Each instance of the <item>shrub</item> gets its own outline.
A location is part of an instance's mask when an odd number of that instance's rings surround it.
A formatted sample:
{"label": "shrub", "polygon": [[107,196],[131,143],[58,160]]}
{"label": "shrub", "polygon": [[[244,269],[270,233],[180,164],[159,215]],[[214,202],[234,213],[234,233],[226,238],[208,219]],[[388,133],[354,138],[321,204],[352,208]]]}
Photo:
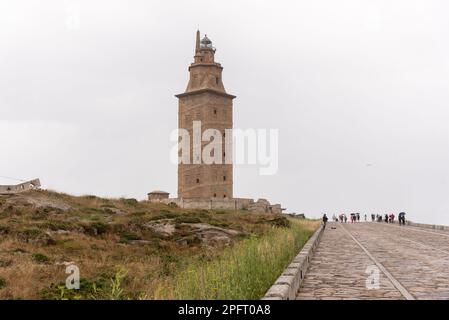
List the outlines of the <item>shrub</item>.
{"label": "shrub", "polygon": [[121,234],[122,239],[126,241],[141,240],[141,237],[138,235],[134,233],[130,232],[125,232]]}
{"label": "shrub", "polygon": [[211,225],[224,228],[230,227],[230,223],[223,221],[210,220],[209,223]]}
{"label": "shrub", "polygon": [[0,259],[0,267],[4,267],[3,268],[11,266],[13,262],[12,260],[6,260]]}
{"label": "shrub", "polygon": [[72,226],[70,222],[54,220],[53,220],[45,223],[44,226],[45,227],[53,231],[62,230],[70,230]]}
{"label": "shrub", "polygon": [[139,203],[138,200],[137,200],[133,198],[128,198],[130,199],[122,199],[122,202],[127,205],[130,206],[135,206]]}
{"label": "shrub", "polygon": [[123,269],[119,269],[113,276],[107,274],[103,274],[93,279],[80,278],[80,290],[67,290],[64,283],[52,284],[48,287],[43,289],[40,294],[42,299],[49,300],[70,300],[93,299],[95,300],[99,299],[103,300],[108,299],[115,300],[129,298],[133,298],[125,296],[124,289],[122,288],[124,280],[126,280],[127,270]]}
{"label": "shrub", "polygon": [[159,213],[149,218],[150,221],[155,220],[169,219],[173,219],[179,216],[181,214],[171,212],[169,211],[161,210]]}
{"label": "shrub", "polygon": [[67,290],[65,284],[66,283],[52,284],[47,288],[44,288],[41,292],[41,298],[45,300],[69,300],[92,299],[97,299],[102,297],[103,292],[106,287],[107,283],[107,279],[100,276],[98,279],[92,280],[84,278],[80,279],[80,290]]}
{"label": "shrub", "polygon": [[175,218],[175,222],[180,223],[201,223],[201,219],[197,217],[187,216],[182,216]]}
{"label": "shrub", "polygon": [[82,212],[87,214],[92,215],[95,217],[93,218],[97,218],[96,215],[102,215],[104,214],[104,210],[102,209],[91,207],[86,207],[81,209]]}
{"label": "shrub", "polygon": [[0,277],[0,289],[4,289],[2,288],[6,287],[7,283],[5,279]]}
{"label": "shrub", "polygon": [[103,203],[105,204],[101,204],[100,207],[103,208],[108,208],[117,209],[117,208],[114,204],[110,203]]}
{"label": "shrub", "polygon": [[45,255],[40,253],[36,253],[32,255],[33,260],[39,263],[46,263],[50,261],[50,259]]}
{"label": "shrub", "polygon": [[146,212],[142,211],[135,211],[137,212],[132,212],[131,215],[134,216],[138,217],[145,216]]}
{"label": "shrub", "polygon": [[10,229],[6,226],[4,226],[0,225],[0,235],[5,235],[9,233],[10,231]]}
{"label": "shrub", "polygon": [[17,248],[12,251],[15,253],[27,253],[27,251],[21,248]]}
{"label": "shrub", "polygon": [[56,243],[54,239],[49,235],[42,231],[38,229],[27,229],[17,232],[17,236],[19,240],[26,242],[44,245],[52,245]]}
{"label": "shrub", "polygon": [[102,235],[110,230],[110,226],[104,223],[100,222],[94,222],[92,223],[83,225],[82,227],[85,233],[92,236]]}
{"label": "shrub", "polygon": [[267,220],[267,224],[268,223],[274,226],[279,227],[289,227],[290,225],[290,221],[285,217],[279,216],[281,217],[272,218],[274,219]]}
{"label": "shrub", "polygon": [[88,200],[93,200],[97,199],[97,196],[93,195],[85,195],[81,197]]}

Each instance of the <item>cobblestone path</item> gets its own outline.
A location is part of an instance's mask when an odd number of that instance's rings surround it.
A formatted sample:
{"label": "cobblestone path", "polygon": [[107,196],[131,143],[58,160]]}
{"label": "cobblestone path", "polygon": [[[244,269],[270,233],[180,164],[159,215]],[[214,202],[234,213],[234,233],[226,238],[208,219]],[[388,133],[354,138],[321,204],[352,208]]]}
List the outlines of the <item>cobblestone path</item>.
{"label": "cobblestone path", "polygon": [[302,285],[296,299],[449,299],[449,232],[383,223],[363,223],[349,224],[329,223],[325,230]]}

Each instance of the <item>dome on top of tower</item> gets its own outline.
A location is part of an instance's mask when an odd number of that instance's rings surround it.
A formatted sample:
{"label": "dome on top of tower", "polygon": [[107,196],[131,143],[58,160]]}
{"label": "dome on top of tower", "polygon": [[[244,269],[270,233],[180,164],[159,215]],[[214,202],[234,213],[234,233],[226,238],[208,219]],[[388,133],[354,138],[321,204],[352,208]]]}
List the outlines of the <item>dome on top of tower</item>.
{"label": "dome on top of tower", "polygon": [[207,36],[206,34],[201,41],[200,44],[200,46],[203,48],[212,48],[212,42]]}

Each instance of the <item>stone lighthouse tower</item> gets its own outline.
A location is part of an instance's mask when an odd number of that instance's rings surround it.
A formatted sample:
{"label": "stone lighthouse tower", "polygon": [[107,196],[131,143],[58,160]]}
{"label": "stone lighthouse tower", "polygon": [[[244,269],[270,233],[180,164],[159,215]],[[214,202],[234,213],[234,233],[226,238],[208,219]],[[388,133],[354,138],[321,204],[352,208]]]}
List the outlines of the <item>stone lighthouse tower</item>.
{"label": "stone lighthouse tower", "polygon": [[[194,134],[194,124],[201,123],[201,136],[206,130],[210,129],[221,137],[222,144],[221,161],[216,161],[211,164],[207,164],[194,152],[193,138],[190,142],[190,160],[189,164],[182,163],[178,165],[178,198],[215,198],[220,199],[233,198],[233,167],[229,159],[229,153],[226,157],[225,145],[226,137],[225,129],[233,129],[233,100],[235,96],[226,93],[222,79],[222,72],[223,68],[220,63],[215,62],[215,49],[207,35],[200,40],[200,32],[197,30],[194,62],[189,65],[190,78],[185,92],[175,96],[179,99],[178,121],[180,129],[186,129],[192,138]],[[233,149],[228,141],[227,150]],[[210,142],[201,142],[202,147]],[[216,154],[212,155],[217,158]]]}

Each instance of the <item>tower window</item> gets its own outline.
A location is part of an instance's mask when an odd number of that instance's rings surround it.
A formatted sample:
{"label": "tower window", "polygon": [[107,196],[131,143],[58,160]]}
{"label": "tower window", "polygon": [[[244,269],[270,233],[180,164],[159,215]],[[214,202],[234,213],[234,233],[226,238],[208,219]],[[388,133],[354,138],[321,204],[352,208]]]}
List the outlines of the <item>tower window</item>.
{"label": "tower window", "polygon": [[215,116],[217,113],[217,109],[213,109],[215,110],[213,111]]}
{"label": "tower window", "polygon": [[215,192],[214,194],[214,198],[216,198],[217,194]]}
{"label": "tower window", "polygon": [[223,198],[226,198],[226,194],[225,195],[224,193]]}
{"label": "tower window", "polygon": [[217,86],[219,83],[219,78],[217,76],[216,81]]}
{"label": "tower window", "polygon": [[200,183],[200,179],[197,178],[196,181],[197,184]]}
{"label": "tower window", "polygon": [[226,181],[226,176],[223,176],[223,181]]}

